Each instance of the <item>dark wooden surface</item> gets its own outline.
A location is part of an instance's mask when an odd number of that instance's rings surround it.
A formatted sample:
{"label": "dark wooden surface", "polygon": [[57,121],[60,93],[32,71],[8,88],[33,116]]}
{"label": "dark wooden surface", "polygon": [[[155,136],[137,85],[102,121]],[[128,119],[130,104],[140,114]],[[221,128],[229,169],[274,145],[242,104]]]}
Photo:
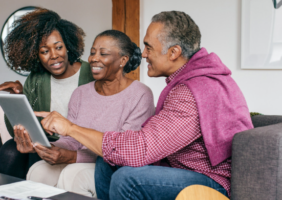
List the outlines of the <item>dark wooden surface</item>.
{"label": "dark wooden surface", "polygon": [[0,185],[3,185],[17,182],[22,181],[24,180],[22,179],[21,179],[14,177],[6,175],[0,173]]}
{"label": "dark wooden surface", "polygon": [[51,197],[50,198],[50,199],[55,200],[97,200],[96,198],[92,198],[80,195],[70,192],[67,192],[65,193]]}
{"label": "dark wooden surface", "polygon": [[[96,198],[92,198],[80,195],[71,192],[67,192],[62,194],[50,197],[50,199],[55,200],[91,200],[97,200]],[[21,179],[6,175],[0,173],[0,185],[3,185],[18,182],[23,181],[25,180]]]}

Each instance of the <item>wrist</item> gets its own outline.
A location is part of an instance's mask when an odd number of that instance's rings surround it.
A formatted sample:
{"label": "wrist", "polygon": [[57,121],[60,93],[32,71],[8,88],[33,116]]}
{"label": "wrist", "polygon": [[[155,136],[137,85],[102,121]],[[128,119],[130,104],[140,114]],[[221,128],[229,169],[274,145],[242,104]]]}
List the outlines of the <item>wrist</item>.
{"label": "wrist", "polygon": [[66,149],[60,148],[58,149],[60,153],[60,155],[58,161],[56,164],[69,164],[76,163],[77,155],[77,151],[68,150]]}
{"label": "wrist", "polygon": [[69,159],[68,164],[76,163],[77,157],[77,151],[71,151],[74,153],[72,153],[70,158]]}
{"label": "wrist", "polygon": [[76,133],[77,131],[78,126],[75,124],[71,123],[70,128],[69,126],[69,131],[67,132],[67,136],[73,137]]}

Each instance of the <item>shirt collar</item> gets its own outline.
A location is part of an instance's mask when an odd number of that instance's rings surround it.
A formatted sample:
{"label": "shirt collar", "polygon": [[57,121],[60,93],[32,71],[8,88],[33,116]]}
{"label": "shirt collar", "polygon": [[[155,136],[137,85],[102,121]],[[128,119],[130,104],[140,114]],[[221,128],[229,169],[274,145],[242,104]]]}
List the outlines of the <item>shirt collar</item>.
{"label": "shirt collar", "polygon": [[165,81],[166,81],[167,85],[168,84],[182,71],[186,66],[188,62],[186,63],[180,68],[168,77],[167,77]]}

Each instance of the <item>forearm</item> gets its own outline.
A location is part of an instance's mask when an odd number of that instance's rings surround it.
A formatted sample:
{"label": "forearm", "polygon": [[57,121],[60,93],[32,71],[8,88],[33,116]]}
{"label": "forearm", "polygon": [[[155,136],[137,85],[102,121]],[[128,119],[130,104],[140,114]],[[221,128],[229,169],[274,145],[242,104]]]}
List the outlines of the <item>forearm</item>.
{"label": "forearm", "polygon": [[102,147],[103,133],[95,130],[81,127],[74,124],[72,124],[68,133],[68,136],[70,136],[75,139],[83,145],[85,146],[96,154],[102,157],[103,155],[102,151]]}

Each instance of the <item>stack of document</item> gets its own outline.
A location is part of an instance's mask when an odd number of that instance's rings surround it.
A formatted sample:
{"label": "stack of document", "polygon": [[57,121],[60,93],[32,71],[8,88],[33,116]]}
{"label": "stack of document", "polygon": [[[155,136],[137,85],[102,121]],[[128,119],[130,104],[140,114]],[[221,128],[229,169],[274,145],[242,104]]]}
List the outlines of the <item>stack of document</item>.
{"label": "stack of document", "polygon": [[31,200],[26,197],[30,196],[34,196],[39,197],[46,198],[64,193],[67,191],[61,189],[50,186],[44,184],[31,181],[20,181],[22,182],[18,182],[0,186],[0,196],[10,197],[11,198],[25,200]]}

